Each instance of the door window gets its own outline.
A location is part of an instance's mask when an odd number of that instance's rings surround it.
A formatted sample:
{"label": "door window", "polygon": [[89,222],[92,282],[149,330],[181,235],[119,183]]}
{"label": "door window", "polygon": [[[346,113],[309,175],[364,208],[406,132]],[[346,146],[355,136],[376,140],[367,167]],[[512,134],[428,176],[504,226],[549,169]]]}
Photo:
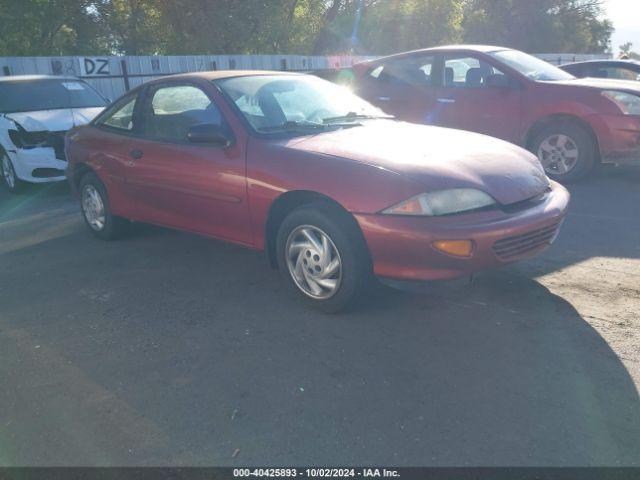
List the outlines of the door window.
{"label": "door window", "polygon": [[144,119],[144,133],[147,137],[159,140],[182,143],[187,141],[187,134],[191,126],[201,124],[213,124],[222,126],[222,117],[220,111],[207,95],[200,88],[190,85],[171,85],[157,88],[152,94]]}
{"label": "door window", "polygon": [[137,99],[137,94],[131,96],[125,97],[107,110],[100,118],[97,122],[97,125],[102,125],[112,129],[119,130],[125,132],[129,132],[133,131],[134,123],[134,112]]}
{"label": "door window", "polygon": [[402,86],[428,86],[432,84],[432,69],[434,62],[434,56],[428,56],[420,55],[391,60],[374,68],[369,74],[370,78],[378,82],[386,84]]}
{"label": "door window", "polygon": [[498,75],[504,77],[504,73],[488,63],[475,57],[462,57],[446,56],[444,62],[442,85],[451,88],[483,88],[487,86],[487,81],[491,76]]}

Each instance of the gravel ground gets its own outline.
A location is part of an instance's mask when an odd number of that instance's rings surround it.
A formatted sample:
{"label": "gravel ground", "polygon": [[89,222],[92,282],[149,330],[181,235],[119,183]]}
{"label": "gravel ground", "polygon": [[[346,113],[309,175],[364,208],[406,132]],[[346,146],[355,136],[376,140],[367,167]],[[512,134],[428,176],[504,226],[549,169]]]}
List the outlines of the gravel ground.
{"label": "gravel ground", "polygon": [[310,310],[289,294],[258,252],[178,232],[137,224],[128,238],[107,244],[91,238],[65,185],[30,188],[18,197],[0,192],[0,465],[358,465],[640,465],[640,341],[640,168],[609,168],[572,188],[572,207],[556,245],[537,258],[478,276],[471,285],[466,281],[379,287],[364,307],[346,315],[326,316]]}

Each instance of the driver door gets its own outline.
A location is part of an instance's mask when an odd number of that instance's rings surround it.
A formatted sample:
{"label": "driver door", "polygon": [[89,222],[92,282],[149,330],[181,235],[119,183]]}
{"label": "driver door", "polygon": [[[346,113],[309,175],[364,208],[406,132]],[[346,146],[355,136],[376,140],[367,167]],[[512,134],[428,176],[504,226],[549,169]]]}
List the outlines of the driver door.
{"label": "driver door", "polygon": [[229,128],[213,99],[197,85],[168,82],[152,86],[148,91],[141,116],[141,136],[131,151],[126,176],[126,181],[130,197],[135,200],[136,217],[147,222],[193,231],[246,244],[252,243],[248,217],[244,152],[239,145],[224,147],[190,143],[186,135],[190,127],[200,124],[214,124],[225,128]]}

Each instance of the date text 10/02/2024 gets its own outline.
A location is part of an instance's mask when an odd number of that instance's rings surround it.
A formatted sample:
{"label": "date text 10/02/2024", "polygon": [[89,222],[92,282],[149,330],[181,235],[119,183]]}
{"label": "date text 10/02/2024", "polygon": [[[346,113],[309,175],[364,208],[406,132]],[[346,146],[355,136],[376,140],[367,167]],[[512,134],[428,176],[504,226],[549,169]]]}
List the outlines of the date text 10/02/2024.
{"label": "date text 10/02/2024", "polygon": [[233,470],[233,477],[237,478],[246,477],[275,477],[279,478],[286,477],[292,478],[299,477],[341,478],[357,477],[370,478],[397,478],[401,476],[397,470],[382,468],[362,468],[358,469],[350,468],[308,468],[304,469],[288,468],[239,468]]}

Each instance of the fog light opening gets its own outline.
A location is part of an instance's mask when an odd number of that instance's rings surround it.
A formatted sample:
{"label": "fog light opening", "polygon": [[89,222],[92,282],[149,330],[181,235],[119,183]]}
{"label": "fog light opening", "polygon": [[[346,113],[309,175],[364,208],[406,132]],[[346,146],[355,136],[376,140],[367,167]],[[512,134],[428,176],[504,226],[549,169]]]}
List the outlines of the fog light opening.
{"label": "fog light opening", "polygon": [[473,242],[470,240],[437,240],[432,243],[433,247],[439,251],[454,256],[464,258],[468,258],[472,256],[473,252]]}

